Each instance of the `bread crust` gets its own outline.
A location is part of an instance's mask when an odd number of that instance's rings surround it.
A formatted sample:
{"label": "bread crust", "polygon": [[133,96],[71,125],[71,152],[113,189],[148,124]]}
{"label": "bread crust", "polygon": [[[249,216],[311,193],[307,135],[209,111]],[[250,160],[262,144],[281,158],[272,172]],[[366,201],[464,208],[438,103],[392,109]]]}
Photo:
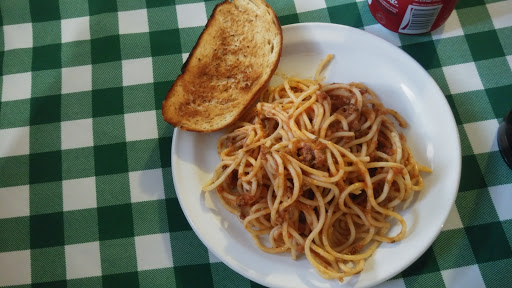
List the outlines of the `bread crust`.
{"label": "bread crust", "polygon": [[183,130],[202,132],[211,132],[221,130],[236,121],[255,101],[266,88],[279,63],[282,49],[282,31],[277,17],[271,7],[263,0],[235,0],[231,2],[226,0],[215,7],[212,14],[190,54],[182,67],[182,73],[177,78],[170,89],[162,105],[162,114],[165,121]]}

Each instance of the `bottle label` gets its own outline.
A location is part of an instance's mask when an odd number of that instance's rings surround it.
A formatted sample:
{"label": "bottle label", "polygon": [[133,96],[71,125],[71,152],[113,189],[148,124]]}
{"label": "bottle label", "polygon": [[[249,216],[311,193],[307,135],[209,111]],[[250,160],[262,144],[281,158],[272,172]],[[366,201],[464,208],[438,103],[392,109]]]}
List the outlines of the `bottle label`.
{"label": "bottle label", "polygon": [[424,33],[430,31],[435,20],[438,14],[442,7],[442,3],[438,5],[430,6],[426,6],[409,5],[407,9],[399,29],[399,33],[410,34],[417,34]]}

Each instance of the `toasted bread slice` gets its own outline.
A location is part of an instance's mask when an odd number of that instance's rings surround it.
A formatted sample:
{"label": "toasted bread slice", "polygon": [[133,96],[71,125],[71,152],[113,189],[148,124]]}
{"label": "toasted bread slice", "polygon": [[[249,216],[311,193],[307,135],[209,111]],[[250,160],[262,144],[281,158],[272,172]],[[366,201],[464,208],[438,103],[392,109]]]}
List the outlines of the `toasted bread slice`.
{"label": "toasted bread slice", "polygon": [[162,107],[162,113],[165,120],[174,126],[185,130],[201,132],[210,132],[219,130],[236,121],[266,88],[269,81],[278,66],[282,48],[282,31],[278,20],[272,8],[263,0],[236,0],[222,2],[216,6],[207,24],[182,69],[182,74],[178,76],[167,95]]}

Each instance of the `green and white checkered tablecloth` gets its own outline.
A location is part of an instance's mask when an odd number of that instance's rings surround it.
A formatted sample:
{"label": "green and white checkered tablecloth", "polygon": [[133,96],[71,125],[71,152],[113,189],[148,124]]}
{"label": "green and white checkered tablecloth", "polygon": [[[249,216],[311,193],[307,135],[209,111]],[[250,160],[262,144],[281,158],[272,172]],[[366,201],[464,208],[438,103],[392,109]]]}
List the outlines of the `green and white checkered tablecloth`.
{"label": "green and white checkered tablecloth", "polygon": [[[161,118],[161,103],[218,1],[180,0],[0,0],[0,260],[0,287],[262,287],[231,270],[208,251],[194,234],[184,216],[176,197],[170,165],[170,151],[173,128]],[[377,35],[398,46],[412,56],[432,75],[448,99],[457,122],[462,146],[462,177],[456,202],[440,235],[423,256],[410,267],[386,283],[382,287],[512,287],[512,173],[502,160],[496,144],[496,130],[506,112],[512,108],[512,1],[460,0],[445,26],[430,34],[419,36],[404,36],[387,31],[374,20],[365,0],[269,0],[282,25],[300,22],[332,22],[356,27]]]}

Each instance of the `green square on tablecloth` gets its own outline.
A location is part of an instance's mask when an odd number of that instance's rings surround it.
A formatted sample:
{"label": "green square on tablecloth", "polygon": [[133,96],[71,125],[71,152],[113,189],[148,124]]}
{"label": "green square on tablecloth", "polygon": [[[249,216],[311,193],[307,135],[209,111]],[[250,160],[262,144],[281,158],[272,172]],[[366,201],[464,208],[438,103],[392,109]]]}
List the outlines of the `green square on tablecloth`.
{"label": "green square on tablecloth", "polygon": [[445,287],[441,272],[433,272],[431,273],[407,277],[404,278],[404,282],[407,288],[421,288],[425,287],[425,285],[428,287]]}
{"label": "green square on tablecloth", "polygon": [[502,225],[503,227],[508,240],[510,247],[512,247],[512,219],[510,219],[502,221]]}
{"label": "green square on tablecloth", "polygon": [[479,265],[480,271],[486,287],[506,287],[510,285],[510,272],[512,265],[512,259],[507,259],[485,263]]}
{"label": "green square on tablecloth", "polygon": [[115,0],[89,0],[89,13],[90,15],[94,15],[106,13],[111,12],[117,12],[117,1]]}
{"label": "green square on tablecloth", "polygon": [[11,25],[25,23],[30,23],[31,21],[29,1],[11,0],[2,0],[2,9],[0,9],[1,16],[2,20],[2,25]]}
{"label": "green square on tablecloth", "polygon": [[440,68],[441,64],[435,48],[434,42],[430,41],[426,41],[424,42],[404,45],[403,44],[401,48],[412,57],[426,70],[436,68]]}
{"label": "green square on tablecloth", "polygon": [[123,114],[124,110],[123,105],[123,87],[114,87],[116,88],[98,89],[92,91],[92,107],[93,117],[99,117],[117,115]]}
{"label": "green square on tablecloth", "polygon": [[284,15],[295,14],[297,13],[295,5],[293,0],[268,0],[267,2],[273,9],[278,16]]}
{"label": "green square on tablecloth", "polygon": [[54,21],[45,22],[39,23],[32,23],[33,35],[33,47],[38,46],[61,43],[61,20],[56,20]]}
{"label": "green square on tablecloth", "polygon": [[175,0],[168,1],[170,0],[146,0],[146,7],[151,8],[155,7],[159,8],[160,7],[165,8],[165,6],[169,6],[170,4],[174,4],[174,2]]}
{"label": "green square on tablecloth", "polygon": [[122,59],[124,60],[140,58],[144,58],[151,57],[152,53],[152,50],[150,46],[150,38],[148,33],[133,33],[131,34],[127,34],[119,35],[120,40],[121,54]]}
{"label": "green square on tablecloth", "polygon": [[461,267],[472,265],[476,263],[470,244],[466,236],[464,229],[451,229],[453,230],[442,231],[433,244],[433,248],[440,269],[445,270]]}
{"label": "green square on tablecloth", "polygon": [[[103,275],[137,271],[135,241],[132,234],[132,237],[120,239],[101,241],[100,244],[100,251],[102,271]],[[110,286],[104,286],[107,287],[112,287]]]}
{"label": "green square on tablecloth", "polygon": [[176,287],[175,277],[175,273],[173,268],[164,268],[160,269],[156,269],[150,270],[138,271],[139,283],[141,287]]}
{"label": "green square on tablecloth", "polygon": [[462,123],[468,123],[492,119],[495,118],[493,110],[485,91],[481,90],[476,90],[457,94],[453,94],[452,96],[462,121]]}
{"label": "green square on tablecloth", "polygon": [[92,118],[92,91],[85,91],[83,92],[78,92],[74,93],[66,94],[61,97],[61,121],[65,121],[76,120],[81,119]]}
{"label": "green square on tablecloth", "polygon": [[427,70],[427,71],[434,80],[444,94],[450,94],[450,91],[445,77],[442,68],[438,68],[434,69],[431,69]]}
{"label": "green square on tablecloth", "polygon": [[[202,242],[199,240],[194,232],[190,230],[191,231],[173,232],[170,233],[171,244],[171,248],[173,256],[173,262],[175,267],[182,266],[189,266],[196,265],[209,262],[209,258],[208,251]],[[186,285],[182,287],[211,287],[209,286],[192,286]],[[199,273],[199,275],[206,275],[209,273]],[[171,218],[171,222],[175,220]]]}
{"label": "green square on tablecloth", "polygon": [[[134,237],[134,232],[132,216],[132,209],[131,204],[121,204],[123,205],[103,206],[97,208],[98,214],[98,218],[99,238],[101,241],[130,237]],[[124,219],[121,222],[120,219]]]}
{"label": "green square on tablecloth", "polygon": [[55,20],[60,20],[59,0],[48,0],[44,1],[36,0],[29,0],[30,2],[31,22],[43,22]]}
{"label": "green square on tablecloth", "polygon": [[491,30],[489,31],[484,31],[465,35],[466,40],[472,54],[474,61],[485,60],[505,56],[499,39],[496,30]]}
{"label": "green square on tablecloth", "polygon": [[121,0],[117,0],[117,10],[120,11],[125,11],[142,9],[146,8],[146,2],[143,0],[129,1]]}
{"label": "green square on tablecloth", "polygon": [[31,99],[30,116],[30,124],[33,125],[46,124],[51,123],[60,122],[61,118],[61,95],[53,95],[51,96],[39,97]]}
{"label": "green square on tablecloth", "polygon": [[190,27],[186,28],[182,28],[179,30],[180,34],[181,51],[184,53],[190,53],[192,49],[196,43],[202,31],[203,31],[204,27]]}
{"label": "green square on tablecloth", "polygon": [[30,253],[31,259],[31,275],[33,283],[55,281],[65,279],[66,277],[65,251],[63,246],[58,246],[58,247],[35,249],[32,249]]}
{"label": "green square on tablecloth", "polygon": [[496,118],[500,119],[504,118],[510,109],[512,109],[512,85],[507,85],[499,87],[486,89],[486,93],[489,101],[493,109]]}
{"label": "green square on tablecloth", "polygon": [[140,287],[139,282],[139,277],[137,272],[131,272],[127,273],[123,273],[106,275],[102,276],[102,283],[103,287],[121,287],[132,288],[130,287],[136,288]]}
{"label": "green square on tablecloth", "polygon": [[120,41],[120,35],[114,35],[112,36],[107,36],[99,38],[93,39],[91,41],[91,52],[92,64],[97,64],[109,62],[120,61],[122,58],[121,54]]}
{"label": "green square on tablecloth", "polygon": [[459,125],[463,123],[460,117],[458,110],[454,101],[453,95],[449,94],[445,95],[447,101],[453,114],[457,125]]}
{"label": "green square on tablecloth", "polygon": [[[376,25],[378,24],[380,25],[377,21],[373,16],[370,11],[367,2],[363,1],[359,2],[356,2],[359,8],[359,9],[363,23],[364,26]],[[333,0],[335,1],[337,0]]]}
{"label": "green square on tablecloth", "polygon": [[62,158],[61,151],[53,151],[51,152],[33,153],[29,155],[30,184],[33,184],[46,182],[61,181],[62,179]]}
{"label": "green square on tablecloth", "polygon": [[497,33],[503,49],[505,54],[508,55],[512,55],[512,25],[511,27],[507,27],[501,28],[496,30]]}
{"label": "green square on tablecloth", "polygon": [[54,123],[50,124],[46,124],[31,126],[30,129],[30,149],[31,153],[47,152],[52,151],[56,151],[61,149],[61,127],[60,123]]}
{"label": "green square on tablecloth", "polygon": [[487,185],[475,155],[467,155],[462,157],[462,167],[461,178],[459,186],[459,192],[463,192],[480,188],[485,188]]}
{"label": "green square on tablecloth", "polygon": [[298,19],[302,22],[323,22],[330,23],[329,18],[329,14],[327,10],[323,9],[319,9],[317,10],[313,10],[298,14]]}
{"label": "green square on tablecloth", "polygon": [[101,176],[96,177],[97,201],[98,207],[102,206],[131,203],[129,178],[127,173],[118,174]]}
{"label": "green square on tablecloth", "polygon": [[179,29],[171,29],[165,30],[153,31],[149,33],[149,37],[151,44],[151,56],[158,56],[174,54],[181,54],[181,50],[180,37]]}
{"label": "green square on tablecloth", "polygon": [[[166,6],[168,7],[148,8],[147,11],[148,19],[149,31],[166,30],[176,28],[178,28],[177,16],[176,9],[172,6]],[[155,1],[148,1],[147,4],[148,6]]]}
{"label": "green square on tablecloth", "polygon": [[[355,3],[350,3],[334,6],[327,7],[328,12],[330,19],[332,23],[340,24],[349,26],[359,28],[363,27],[363,21],[360,13],[358,4],[354,2]],[[300,19],[300,13],[299,16]]]}
{"label": "green square on tablecloth", "polygon": [[52,70],[35,71],[31,73],[32,77],[32,87],[31,92],[32,90],[31,96],[34,97],[47,96],[52,95],[56,95],[61,93],[62,85],[61,81],[62,81],[62,69],[54,69]]}
{"label": "green square on tablecloth", "polygon": [[74,18],[79,17],[89,16],[89,10],[88,1],[86,0],[76,0],[72,1],[66,0],[60,0],[59,6],[60,8],[60,14],[62,19]]}
{"label": "green square on tablecloth", "polygon": [[[174,267],[175,273],[176,287],[213,287],[212,270],[211,272],[210,264],[196,264],[194,265],[189,265],[183,266],[179,265]],[[199,274],[202,277],[198,277]]]}
{"label": "green square on tablecloth", "polygon": [[216,287],[228,287],[232,286],[240,288],[243,287],[253,287],[250,280],[237,273],[231,269],[225,264],[220,262],[221,263],[210,263],[210,267],[214,285]]}
{"label": "green square on tablecloth", "polygon": [[30,211],[31,215],[42,214],[57,212],[62,211],[63,203],[62,186],[62,182],[57,181],[55,182],[50,182],[46,183],[34,184],[30,185]]}
{"label": "green square on tablecloth", "polygon": [[490,88],[499,87],[512,84],[512,71],[505,56],[497,58],[480,61],[475,62],[476,67],[478,71],[480,78],[485,88]]}
{"label": "green square on tablecloth", "polygon": [[484,5],[485,5],[485,1],[483,0],[467,0],[463,1],[458,1],[456,5],[456,9],[460,9],[477,6]]}
{"label": "green square on tablecloth", "polygon": [[468,45],[464,36],[459,36],[455,37],[452,37],[436,40],[434,42],[436,49],[432,49],[431,52],[433,52],[437,50],[437,54],[440,60],[440,64],[443,66],[447,66],[466,63],[473,62],[473,59],[470,51]]}
{"label": "green square on tablecloth", "polygon": [[61,53],[61,44],[49,44],[51,45],[40,46],[32,48],[33,50],[32,67],[32,71],[46,70],[51,69],[62,68]]}
{"label": "green square on tablecloth", "polygon": [[470,155],[474,154],[473,151],[473,149],[470,142],[468,137],[465,131],[465,129],[463,125],[458,125],[458,129],[461,146],[461,152],[462,156]]}
{"label": "green square on tablecloth", "polygon": [[154,90],[153,83],[146,84],[134,85],[123,87],[123,101],[124,113],[130,113],[146,111],[155,110],[154,95]]}
{"label": "green square on tablecloth", "polygon": [[[206,12],[207,17],[210,17],[215,7],[221,1],[215,0],[205,0],[205,4]],[[290,0],[286,0],[288,1]]]}
{"label": "green square on tablecloth", "polygon": [[[67,284],[66,280],[60,280],[56,281],[48,282],[32,283],[31,288],[67,288]],[[17,285],[16,288],[19,288]]]}
{"label": "green square on tablecloth", "polygon": [[[176,55],[169,55],[153,57],[152,61],[153,67],[153,73],[154,81],[168,81],[175,80],[180,73],[182,64],[183,62],[181,53]],[[168,87],[170,89],[172,83],[169,82]],[[162,106],[160,104],[159,108]],[[166,95],[167,93],[163,94]]]}
{"label": "green square on tablecloth", "polygon": [[85,209],[69,211],[65,211],[63,214],[64,221],[65,243],[67,245],[77,244],[91,242],[99,240],[98,223],[98,214],[96,208],[89,209]]}
{"label": "green square on tablecloth", "polygon": [[123,173],[128,171],[127,157],[126,153],[127,153],[126,143],[124,141],[123,143],[109,144],[104,145],[94,146],[95,170],[96,175],[107,175],[114,174]]}
{"label": "green square on tablecloth", "polygon": [[19,100],[3,102],[1,103],[0,114],[0,129],[12,128],[16,127],[29,126],[30,124],[30,117],[29,113],[20,113],[20,111],[29,111],[30,107],[30,99],[22,99],[24,100]]}
{"label": "green square on tablecloth", "polygon": [[56,213],[33,215],[30,216],[30,245],[31,249],[44,248],[48,247],[61,246],[64,244],[64,232],[63,213],[61,212]]}
{"label": "green square on tablecloth", "polygon": [[278,17],[279,21],[282,26],[292,24],[299,23],[299,19],[297,14],[291,14],[289,15],[283,15]]}
{"label": "green square on tablecloth", "polygon": [[[169,227],[169,232],[176,232],[187,231],[192,230],[187,220],[184,215],[177,198],[167,198],[166,201],[166,205]],[[186,236],[181,234],[177,234],[177,236]]]}
{"label": "green square on tablecloth", "polygon": [[0,188],[5,187],[24,185],[29,184],[29,155],[22,155],[20,156],[4,157],[0,157]]}
{"label": "green square on tablecloth", "polygon": [[400,40],[402,45],[406,45],[411,44],[424,42],[429,41],[433,41],[432,35],[429,33],[425,34],[414,35],[404,34],[398,34]]}
{"label": "green square on tablecloth", "polygon": [[105,63],[92,65],[92,86],[93,90],[105,88],[121,87],[123,85],[122,78],[122,64],[120,60],[115,62]]}
{"label": "green square on tablecloth", "polygon": [[492,21],[486,6],[477,6],[475,7],[465,8],[456,10],[461,26],[465,34],[467,34],[484,31],[493,30],[494,28]]}
{"label": "green square on tablecloth", "polygon": [[137,237],[138,236],[161,233],[165,233],[169,232],[169,228],[167,220],[166,204],[165,200],[155,200],[151,201],[148,201],[133,203],[132,206],[133,215],[134,233]]}
{"label": "green square on tablecloth", "polygon": [[89,20],[90,22],[90,33],[91,39],[100,38],[111,36],[117,37],[119,33],[118,12],[114,13],[110,13],[95,15],[91,15]]}
{"label": "green square on tablecloth", "polygon": [[64,43],[61,44],[61,46],[62,68],[78,66],[87,65],[91,63],[91,40],[83,40],[81,41],[76,41]]}
{"label": "green square on tablecloth", "polygon": [[465,227],[466,233],[469,241],[472,247],[475,258],[478,263],[482,263],[500,260],[512,257],[512,251],[509,245],[502,226],[500,222],[493,222],[491,223],[482,224],[474,226],[469,226]]}
{"label": "green square on tablecloth", "polygon": [[487,189],[477,189],[475,190],[466,191],[457,195],[456,202],[457,209],[462,223],[466,227],[468,226],[482,224],[492,222],[499,221],[493,202]]}
{"label": "green square on tablecloth", "polygon": [[172,137],[162,137],[164,138],[159,138],[160,150],[160,155],[161,167],[164,168],[169,168],[170,166],[170,148],[172,144]]}
{"label": "green square on tablecloth", "polygon": [[128,163],[128,167],[129,171],[136,171],[154,169],[161,167],[160,158],[159,147],[159,143],[158,139],[148,139],[150,140],[131,141],[127,143]]}
{"label": "green square on tablecloth", "polygon": [[102,287],[102,277],[86,277],[88,278],[68,279],[66,280],[67,284],[67,288],[71,288],[96,287]]}
{"label": "green square on tablecloth", "polygon": [[29,217],[16,217],[12,218],[0,219],[0,231],[3,231],[0,234],[0,253],[5,252],[13,251],[24,250],[30,249],[30,244]]}
{"label": "green square on tablecloth", "polygon": [[15,49],[3,51],[3,65],[2,69],[3,75],[30,72],[32,68],[32,52],[33,52],[32,48],[23,48],[21,49]]}
{"label": "green square on tablecloth", "polygon": [[83,147],[85,148],[67,149],[62,151],[62,176],[63,180],[74,179],[79,178],[90,177],[95,175],[94,159],[94,152],[93,147]]}
{"label": "green square on tablecloth", "polygon": [[170,167],[166,168],[163,168],[162,170],[164,182],[164,188],[165,196],[168,198],[172,197],[175,198],[176,196],[176,194],[172,178],[172,171]]}
{"label": "green square on tablecloth", "polygon": [[[104,147],[97,150],[95,148],[95,153],[102,153],[103,150],[110,151],[109,149],[122,149],[118,151],[113,151],[114,154],[122,157],[121,152],[125,153],[127,148],[123,147],[124,143],[126,140],[125,134],[124,117],[123,115],[116,115],[112,116],[108,116],[104,117],[93,118],[93,129],[94,145],[100,145],[117,143],[121,143],[121,146]],[[115,168],[116,173],[125,172],[128,170],[124,170],[116,168],[123,163],[117,163],[115,159],[109,166],[114,165],[110,168]],[[95,157],[107,157],[106,161],[110,161],[109,156],[104,154],[99,154]],[[103,162],[100,164],[109,164]],[[123,158],[126,159],[126,154]],[[112,174],[111,172],[106,174]]]}
{"label": "green square on tablecloth", "polygon": [[[174,82],[174,80],[168,81],[170,80],[163,80],[165,81],[158,82],[154,82],[153,87],[154,85],[154,101],[155,109],[157,109],[161,110],[162,108],[162,103],[165,99],[167,94],[171,87]],[[161,121],[157,121],[157,123],[159,122]]]}
{"label": "green square on tablecloth", "polygon": [[485,178],[485,182],[486,182],[488,186],[494,186],[508,184],[512,183],[511,170],[503,160],[501,155],[499,151],[494,151],[487,153],[482,153],[475,156],[477,160],[481,170]]}
{"label": "green square on tablecloth", "polygon": [[407,277],[425,274],[434,272],[439,271],[439,268],[434,251],[432,247],[429,247],[425,253],[417,260],[402,272],[402,277]]}

